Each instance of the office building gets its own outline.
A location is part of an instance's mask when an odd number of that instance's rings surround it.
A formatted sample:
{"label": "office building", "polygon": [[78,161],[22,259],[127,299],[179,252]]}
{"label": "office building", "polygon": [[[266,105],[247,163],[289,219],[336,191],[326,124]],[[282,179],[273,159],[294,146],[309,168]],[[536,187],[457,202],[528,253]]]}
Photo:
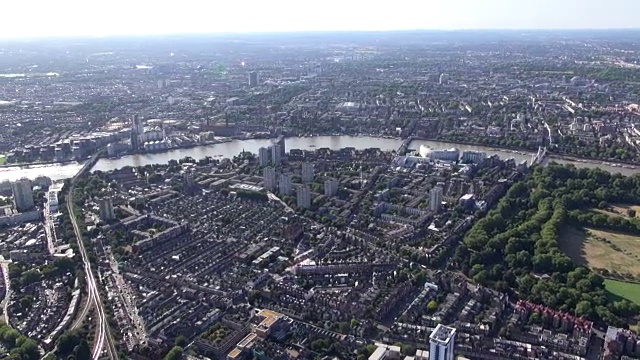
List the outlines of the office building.
{"label": "office building", "polygon": [[279,194],[282,195],[290,195],[292,191],[292,180],[290,175],[288,174],[281,174],[279,181]]}
{"label": "office building", "polygon": [[302,165],[302,169],[301,174],[303,184],[304,183],[312,183],[314,180],[314,163],[304,162]]}
{"label": "office building", "polygon": [[111,198],[103,198],[98,200],[99,206],[99,211],[100,217],[103,221],[107,222],[111,221],[115,219],[115,214],[113,204],[113,202]]}
{"label": "office building", "polygon": [[275,168],[271,167],[267,167],[263,169],[263,174],[264,186],[267,190],[271,191],[276,189],[277,184],[276,179],[276,173]]}
{"label": "office building", "polygon": [[442,187],[438,186],[437,186],[433,188],[432,188],[429,193],[429,200],[430,198],[429,206],[431,211],[438,212],[440,209],[441,204],[442,200],[442,195],[443,191]]}
{"label": "office building", "polygon": [[258,77],[258,73],[255,71],[253,71],[249,73],[249,86],[252,87],[258,86],[259,81]]}
{"label": "office building", "polygon": [[299,208],[308,209],[311,207],[311,193],[309,187],[306,185],[300,185],[297,189],[297,205]]}
{"label": "office building", "polygon": [[261,147],[259,150],[258,155],[259,165],[263,167],[268,166],[270,162],[271,158],[271,154],[270,149],[265,147]]}
{"label": "office building", "polygon": [[454,360],[455,358],[454,352],[455,348],[455,341],[456,329],[440,324],[439,323],[429,337],[430,342],[429,353],[429,360]]}
{"label": "office building", "polygon": [[13,196],[13,201],[15,209],[19,212],[25,212],[34,208],[34,203],[31,180],[24,178],[11,183],[11,185]]}
{"label": "office building", "polygon": [[324,186],[324,194],[329,197],[334,196],[337,194],[338,189],[339,185],[339,181],[335,179],[329,179],[325,181]]}
{"label": "office building", "polygon": [[281,152],[281,147],[279,144],[275,144],[271,146],[271,157],[272,163],[275,167],[276,166],[281,164],[282,157]]}

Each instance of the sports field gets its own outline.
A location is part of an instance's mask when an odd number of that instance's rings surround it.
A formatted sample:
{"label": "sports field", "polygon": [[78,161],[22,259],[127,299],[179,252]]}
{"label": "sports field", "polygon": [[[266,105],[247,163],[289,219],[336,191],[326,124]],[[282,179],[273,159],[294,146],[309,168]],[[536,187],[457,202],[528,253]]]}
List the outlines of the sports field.
{"label": "sports field", "polygon": [[623,281],[611,280],[607,279],[605,282],[605,287],[608,291],[614,295],[621,297],[640,305],[640,284],[624,282]]}

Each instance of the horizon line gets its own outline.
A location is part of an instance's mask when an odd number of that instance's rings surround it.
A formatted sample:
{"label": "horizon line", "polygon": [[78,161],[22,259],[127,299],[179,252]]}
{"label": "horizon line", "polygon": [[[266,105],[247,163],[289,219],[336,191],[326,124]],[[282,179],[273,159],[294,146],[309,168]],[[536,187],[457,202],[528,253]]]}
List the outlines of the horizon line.
{"label": "horizon line", "polygon": [[260,31],[195,32],[145,33],[118,34],[70,35],[51,35],[16,37],[0,37],[0,42],[31,41],[45,40],[88,39],[129,38],[152,37],[193,36],[207,36],[211,37],[234,36],[244,36],[285,35],[308,34],[364,34],[368,33],[372,34],[389,33],[453,33],[476,32],[585,32],[607,32],[630,31],[640,31],[640,26],[638,27],[622,27],[600,28],[574,27],[576,28],[468,28],[446,29],[413,29],[357,30],[300,30]]}

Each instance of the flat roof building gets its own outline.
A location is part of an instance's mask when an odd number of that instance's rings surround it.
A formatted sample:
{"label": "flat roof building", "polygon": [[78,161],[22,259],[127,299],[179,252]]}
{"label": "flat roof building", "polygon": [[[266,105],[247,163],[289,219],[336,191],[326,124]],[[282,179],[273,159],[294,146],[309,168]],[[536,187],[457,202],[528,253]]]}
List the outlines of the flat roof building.
{"label": "flat roof building", "polygon": [[456,357],[454,356],[456,330],[457,329],[440,324],[439,323],[429,337],[430,343],[429,360],[452,360]]}

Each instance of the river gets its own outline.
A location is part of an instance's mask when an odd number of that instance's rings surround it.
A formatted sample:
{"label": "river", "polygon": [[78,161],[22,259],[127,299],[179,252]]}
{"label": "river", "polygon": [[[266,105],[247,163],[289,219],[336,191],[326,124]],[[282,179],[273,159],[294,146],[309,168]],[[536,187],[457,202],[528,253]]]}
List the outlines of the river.
{"label": "river", "polygon": [[[129,155],[116,159],[102,159],[94,166],[94,170],[108,171],[128,166],[141,166],[149,164],[165,164],[170,160],[183,158],[188,156],[196,159],[200,159],[206,156],[231,158],[244,150],[257,153],[259,148],[271,145],[274,140],[266,139],[254,139],[250,140],[237,140],[213,145],[201,146],[185,149],[176,149],[161,153]],[[319,136],[317,137],[294,137],[286,139],[286,151],[293,149],[311,150],[324,147],[334,149],[349,147],[360,149],[375,147],[384,150],[396,150],[402,142],[401,140],[375,137],[331,136]],[[34,178],[41,175],[47,176],[54,180],[59,180],[73,177],[82,167],[82,163],[68,163],[31,166],[27,168],[17,166],[0,169],[0,181],[18,179],[22,177]],[[504,159],[513,158],[518,162],[525,160],[530,161],[532,153],[514,152],[506,150],[495,150],[487,147],[423,140],[415,140],[410,144],[409,148],[418,150],[421,144],[435,149],[439,149],[455,147],[461,150],[478,150],[497,155]],[[631,175],[640,171],[636,170],[591,163],[557,159],[552,159],[559,163],[573,164],[577,167],[597,167],[608,171]]]}

